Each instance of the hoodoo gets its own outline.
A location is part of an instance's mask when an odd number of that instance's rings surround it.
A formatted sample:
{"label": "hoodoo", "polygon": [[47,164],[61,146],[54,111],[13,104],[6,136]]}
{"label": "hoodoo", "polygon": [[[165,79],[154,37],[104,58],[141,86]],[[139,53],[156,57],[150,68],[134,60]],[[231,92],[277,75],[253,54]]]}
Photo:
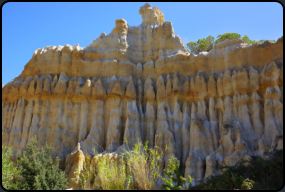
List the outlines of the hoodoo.
{"label": "hoodoo", "polygon": [[185,176],[190,175],[196,180],[200,180],[215,173],[215,167],[219,164],[234,165],[239,159],[247,159],[254,155],[262,155],[266,151],[276,148],[283,149],[283,36],[275,42],[267,41],[261,44],[247,44],[241,41],[227,40],[216,44],[210,52],[203,52],[197,55],[188,53],[181,38],[175,34],[171,22],[165,20],[162,12],[156,7],[153,8],[147,3],[138,10],[143,22],[138,26],[129,26],[124,19],[116,19],[114,28],[108,36],[104,32],[88,46],[83,48],[78,45],[50,46],[36,50],[20,75],[2,87],[2,144],[12,147],[20,154],[35,135],[41,147],[47,142],[55,148],[54,156],[58,156],[62,167],[70,176],[70,186],[77,187],[74,171],[81,166],[84,156],[95,157],[94,148],[100,153],[118,154],[126,143],[123,138],[127,138],[130,147],[139,141],[148,141],[151,148],[156,145],[163,151],[167,145],[169,149],[163,156],[161,166],[165,166],[172,153],[180,160]]}

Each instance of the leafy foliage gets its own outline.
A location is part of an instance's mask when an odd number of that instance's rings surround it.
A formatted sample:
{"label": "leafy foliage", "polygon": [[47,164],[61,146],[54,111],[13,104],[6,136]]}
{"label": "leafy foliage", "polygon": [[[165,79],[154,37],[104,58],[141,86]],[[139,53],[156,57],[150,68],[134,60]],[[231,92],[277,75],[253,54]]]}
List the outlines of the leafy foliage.
{"label": "leafy foliage", "polygon": [[[165,184],[163,185],[163,189],[168,190],[177,190],[182,189],[183,185],[184,187],[186,183],[186,179],[183,177],[182,177],[184,174],[184,172],[179,173],[178,171],[180,164],[180,162],[173,154],[169,160],[169,166],[168,168],[164,170],[164,172],[168,177],[168,179],[164,178],[162,178],[162,180]],[[191,182],[194,180],[189,176],[188,175],[188,180],[189,186],[191,189]]]}
{"label": "leafy foliage", "polygon": [[[151,190],[157,179],[159,176],[159,162],[161,161],[161,157],[157,149],[149,149],[147,141],[143,147],[142,142],[137,142],[134,146],[132,150],[124,150],[120,156],[113,158],[109,155],[103,155],[97,154],[98,159],[92,159],[94,162],[89,165],[85,162],[79,178],[81,187],[83,189],[90,189],[113,190],[138,189],[143,190]],[[94,178],[92,182],[87,178]]]}
{"label": "leafy foliage", "polygon": [[[186,187],[186,179],[182,177],[183,173],[178,171],[180,163],[173,154],[169,160],[169,167],[163,171],[169,178],[162,178],[164,183],[163,188],[167,190],[175,190],[185,188],[191,189],[226,190],[240,189],[247,190],[279,190],[283,185],[283,150],[275,150],[264,154],[264,157],[257,156],[253,156],[250,161],[241,160],[235,166],[220,166],[217,168],[223,170],[222,175],[211,176],[205,179],[204,182],[192,187],[191,183],[193,180],[189,175],[187,181],[190,185]],[[125,150],[120,157],[112,159],[110,155],[101,156],[95,164],[95,166],[85,161],[83,170],[80,174],[80,182],[82,189],[91,189],[92,184],[94,189],[152,189],[159,176],[159,168],[161,161],[161,154],[156,146],[154,149],[149,149],[146,141],[144,146],[140,143],[135,144],[132,150]],[[68,188],[66,175],[58,168],[59,164],[58,159],[52,160],[51,155],[54,149],[48,145],[39,149],[36,139],[33,138],[22,155],[18,156],[16,164],[10,161],[10,157],[13,151],[9,147],[2,146],[2,184],[5,189],[10,190],[20,189],[29,190],[40,190],[63,189]]]}
{"label": "leafy foliage", "polygon": [[[264,190],[276,190],[280,189],[283,185],[283,150],[274,150],[274,151],[266,153],[264,158],[258,156],[254,157],[249,161],[239,161],[236,165],[232,166],[221,166],[218,168],[226,170],[220,175],[208,177],[203,184],[192,187],[192,189],[197,190],[201,189],[216,190],[228,190],[241,189]],[[245,166],[245,163],[248,163],[248,166]]]}
{"label": "leafy foliage", "polygon": [[284,182],[283,177],[283,150],[273,150],[275,151],[265,153],[265,155],[266,159],[261,158],[263,157],[258,156],[254,158],[250,161],[249,169],[251,170],[249,179],[250,178],[252,178],[255,182],[256,183],[253,188],[254,189],[275,190],[280,189],[282,186]]}
{"label": "leafy foliage", "polygon": [[37,139],[33,138],[24,151],[23,155],[18,156],[17,163],[21,166],[20,173],[21,178],[16,181],[18,186],[21,186],[21,189],[26,190],[60,190],[67,189],[68,185],[66,176],[64,172],[59,169],[59,162],[57,158],[53,162],[51,155],[53,151],[52,147],[48,145],[40,148],[38,146]]}
{"label": "leafy foliage", "polygon": [[99,189],[108,190],[122,190],[127,189],[128,185],[126,185],[126,181],[128,177],[126,173],[126,165],[123,163],[119,163],[113,159],[108,155],[105,155],[98,163],[97,169],[98,168],[96,172],[97,172],[98,180],[95,180],[95,184]]}
{"label": "leafy foliage", "polygon": [[[93,175],[92,174],[94,170],[94,168],[92,164],[90,166],[90,163],[87,164],[88,160],[85,156],[84,158],[83,167],[82,166],[82,171],[80,171],[79,182],[79,183],[81,187],[81,189],[88,190],[92,189],[91,188],[91,183],[90,179]],[[78,168],[76,171],[79,172]]]}
{"label": "leafy foliage", "polygon": [[197,42],[191,41],[188,43],[187,42],[187,46],[191,51],[193,53],[198,54],[200,52],[205,51],[209,51],[213,48],[214,42],[214,37],[210,35],[206,38],[200,39],[199,38]]}
{"label": "leafy foliage", "polygon": [[10,157],[12,153],[12,148],[2,145],[2,185],[6,190],[10,190],[17,189],[17,185],[16,187],[14,183],[13,185],[13,181],[15,177],[18,177],[19,173],[15,163],[10,160]]}
{"label": "leafy foliage", "polygon": [[216,44],[223,41],[227,39],[231,39],[238,40],[241,38],[241,35],[237,33],[224,33],[226,34],[221,34],[223,35],[219,34],[217,35],[217,39],[215,40],[215,44]]}
{"label": "leafy foliage", "polygon": [[148,190],[152,189],[153,186],[157,180],[159,176],[159,164],[161,161],[161,155],[158,150],[157,146],[153,149],[149,149],[148,146],[148,142],[145,142],[144,147],[141,142],[137,142],[134,146],[132,150],[124,150],[124,153],[121,155],[126,158],[125,159],[127,163],[128,172],[133,180],[133,185],[134,189],[139,189]]}
{"label": "leafy foliage", "polygon": [[[187,43],[187,48],[190,53],[198,54],[199,53],[205,51],[209,52],[213,47],[214,45],[227,39],[233,39],[238,40],[240,39],[246,43],[251,44],[264,43],[265,41],[264,39],[256,41],[257,40],[250,40],[248,36],[246,35],[244,35],[241,39],[241,35],[237,33],[226,33],[222,34],[218,34],[216,38],[218,39],[214,40],[216,39],[212,36],[210,34],[207,38],[199,39],[195,42],[196,41],[191,41]],[[272,41],[275,42],[275,40]]]}
{"label": "leafy foliage", "polygon": [[[264,43],[266,41],[264,39],[256,41],[257,40],[250,40],[248,36],[246,35],[244,35],[241,40],[245,42],[245,43],[252,44]],[[272,41],[275,42],[275,40]]]}

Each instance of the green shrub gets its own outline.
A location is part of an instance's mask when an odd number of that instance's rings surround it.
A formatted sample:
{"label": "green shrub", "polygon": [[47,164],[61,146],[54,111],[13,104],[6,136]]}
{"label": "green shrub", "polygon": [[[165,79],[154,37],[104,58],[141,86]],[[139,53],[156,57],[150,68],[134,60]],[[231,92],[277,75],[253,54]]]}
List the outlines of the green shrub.
{"label": "green shrub", "polygon": [[[80,187],[81,185],[81,189],[85,190],[89,190],[91,189],[91,185],[90,178],[94,175],[91,175],[96,173],[92,171],[95,171],[92,165],[85,163],[89,160],[85,158],[87,157],[84,157],[84,159],[82,171],[80,171],[79,181]],[[78,170],[77,168],[77,172],[79,172]],[[91,166],[88,166],[89,165]]]}
{"label": "green shrub", "polygon": [[249,179],[250,178],[255,181],[255,186],[254,184],[253,189],[274,190],[280,189],[283,185],[283,150],[273,150],[275,151],[265,153],[266,159],[261,158],[260,156],[254,157],[253,158],[250,162],[249,169],[251,170]]}
{"label": "green shrub", "polygon": [[[247,190],[252,189],[275,190],[280,189],[283,184],[283,150],[275,150],[269,153],[265,153],[266,158],[262,158],[259,156],[253,156],[250,161],[241,160],[235,166],[220,166],[217,168],[224,171],[221,175],[211,176],[203,181],[205,182],[192,187],[191,183],[193,180],[189,175],[188,180],[189,186],[186,186],[186,179],[182,177],[183,173],[178,172],[180,162],[172,155],[169,161],[169,167],[163,171],[168,177],[168,179],[162,178],[164,183],[163,188],[168,190],[187,188],[191,190],[197,190],[201,189],[212,190],[229,190],[240,189]],[[83,170],[81,177],[81,181],[84,181],[82,187],[84,189],[90,189],[91,184],[87,181],[91,174],[96,178],[92,183],[95,186],[91,189],[151,189],[156,182],[159,175],[159,163],[161,160],[157,149],[148,149],[146,144],[143,148],[141,143],[137,143],[132,150],[126,150],[122,155],[120,159],[115,160],[106,155],[99,158],[95,168],[88,169],[85,165],[85,174]],[[245,163],[249,164],[245,167]]]}
{"label": "green shrub", "polygon": [[135,144],[132,150],[125,150],[122,156],[125,157],[127,165],[128,173],[129,173],[131,178],[132,178],[133,188],[136,189],[144,190],[148,190],[152,189],[153,186],[157,180],[159,176],[159,164],[161,161],[161,155],[156,147],[153,149],[149,149],[148,146],[148,142],[145,142],[145,143],[144,147],[141,142],[137,142],[139,143]]}
{"label": "green shrub", "polygon": [[126,173],[126,167],[125,163],[119,162],[112,158],[108,155],[106,155],[101,158],[98,162],[96,168],[97,168],[96,173],[96,178],[94,183],[96,188],[98,189],[107,190],[121,190],[128,189],[130,185],[126,185],[126,181],[128,177]]}
{"label": "green shrub", "polygon": [[[83,168],[80,174],[80,184],[82,189],[89,189],[114,190],[136,189],[145,190],[150,190],[156,182],[159,176],[159,163],[161,159],[157,149],[149,149],[146,141],[144,146],[139,142],[135,144],[132,150],[124,150],[122,154],[118,158],[113,158],[108,154],[103,156],[97,155],[98,159],[97,158],[94,168],[92,163],[88,165],[85,161]],[[90,181],[89,177],[94,177],[94,181]]]}
{"label": "green shrub", "polygon": [[[265,158],[258,156],[253,156],[250,161],[246,161],[240,160],[236,165],[232,166],[219,166],[218,169],[225,170],[221,175],[213,176],[208,177],[203,184],[198,185],[191,188],[197,190],[201,189],[216,190],[227,190],[242,189],[265,190],[276,190],[280,189],[283,185],[283,150],[275,150],[271,152],[264,153]],[[245,166],[245,163],[248,163],[248,166]]]}
{"label": "green shrub", "polygon": [[52,147],[48,145],[40,148],[38,146],[37,139],[33,138],[26,148],[23,154],[17,157],[17,163],[22,167],[20,170],[20,178],[16,181],[17,185],[22,187],[19,189],[28,190],[62,190],[67,189],[68,185],[66,176],[64,172],[59,169],[59,162],[57,157],[53,162],[51,155],[53,151]]}
{"label": "green shrub", "polygon": [[19,171],[17,168],[15,163],[10,160],[10,158],[12,154],[12,148],[2,145],[2,186],[7,190],[11,190],[19,188],[15,185],[14,180],[15,178],[19,176]]}
{"label": "green shrub", "polygon": [[215,43],[216,44],[223,41],[227,39],[232,39],[237,40],[241,38],[241,35],[237,33],[226,33],[222,34],[218,34],[217,36],[217,40],[216,38]]}
{"label": "green shrub", "polygon": [[[168,190],[178,190],[183,188],[181,187],[185,187],[186,183],[186,179],[182,177],[184,174],[184,172],[179,173],[178,168],[179,170],[180,163],[179,159],[177,162],[177,159],[173,154],[169,160],[169,167],[165,169],[164,168],[164,172],[168,177],[168,179],[164,178],[162,178],[162,180],[165,184],[163,185],[163,189]],[[188,188],[191,188],[192,184],[190,183],[194,180],[190,177],[192,176],[188,176],[188,182],[189,184]]]}

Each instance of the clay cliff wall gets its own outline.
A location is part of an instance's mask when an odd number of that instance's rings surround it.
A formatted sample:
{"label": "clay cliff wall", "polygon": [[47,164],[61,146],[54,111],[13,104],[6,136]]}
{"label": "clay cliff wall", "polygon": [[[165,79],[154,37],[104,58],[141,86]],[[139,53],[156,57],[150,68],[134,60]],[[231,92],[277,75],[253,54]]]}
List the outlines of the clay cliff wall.
{"label": "clay cliff wall", "polygon": [[60,158],[62,167],[72,167],[70,153],[75,154],[78,142],[84,155],[94,157],[94,146],[98,152],[111,153],[118,152],[124,144],[123,137],[127,138],[132,147],[137,141],[148,141],[152,148],[155,144],[164,151],[166,144],[169,148],[163,157],[163,167],[172,153],[178,158],[185,172],[185,176],[190,175],[197,180],[204,178],[215,173],[215,165],[224,163],[232,165],[240,159],[248,159],[253,156],[275,148],[283,148],[283,36],[275,43],[268,41],[262,44],[249,45],[239,41],[227,40],[216,45],[213,50],[195,55],[187,53],[179,36],[175,35],[170,22],[164,22],[163,13],[147,4],[140,8],[143,21],[138,27],[129,27],[124,19],[116,20],[116,27],[108,36],[104,33],[85,49],[78,46],[53,46],[37,49],[21,75],[2,87],[2,143],[21,153],[32,137],[36,135],[40,147],[47,142],[57,149],[53,155]]}

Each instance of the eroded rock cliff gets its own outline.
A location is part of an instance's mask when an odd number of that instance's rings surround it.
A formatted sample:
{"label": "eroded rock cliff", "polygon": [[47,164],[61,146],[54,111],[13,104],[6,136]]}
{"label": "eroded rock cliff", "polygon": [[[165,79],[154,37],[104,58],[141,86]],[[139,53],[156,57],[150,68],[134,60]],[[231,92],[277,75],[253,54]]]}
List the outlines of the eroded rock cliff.
{"label": "eroded rock cliff", "polygon": [[[241,41],[227,40],[216,45],[209,53],[203,52],[196,56],[187,52],[180,37],[174,34],[171,22],[164,21],[163,14],[158,8],[152,8],[147,2],[139,11],[143,21],[138,27],[130,27],[124,19],[115,20],[116,26],[108,36],[104,32],[88,46],[82,49],[79,45],[51,46],[36,50],[32,58],[26,65],[22,74],[2,87],[2,144],[12,147],[18,152],[22,151],[33,136],[37,137],[40,146],[48,142],[55,148],[54,158],[57,155],[70,178],[76,178],[75,169],[82,166],[83,155],[94,158],[94,147],[100,153],[112,153],[120,150],[125,143],[123,138],[127,138],[130,147],[139,141],[147,141],[152,148],[155,144],[163,151],[167,145],[168,149],[163,155],[162,167],[167,166],[167,161],[172,153],[182,162],[181,166],[185,171],[185,176],[190,175],[197,180],[216,174],[216,165],[224,163],[231,166],[240,159],[248,159],[252,155],[263,154],[263,152],[275,148],[283,148],[283,36],[275,43],[268,41],[262,44],[250,45]],[[77,188],[78,183],[71,183],[70,186]]]}

